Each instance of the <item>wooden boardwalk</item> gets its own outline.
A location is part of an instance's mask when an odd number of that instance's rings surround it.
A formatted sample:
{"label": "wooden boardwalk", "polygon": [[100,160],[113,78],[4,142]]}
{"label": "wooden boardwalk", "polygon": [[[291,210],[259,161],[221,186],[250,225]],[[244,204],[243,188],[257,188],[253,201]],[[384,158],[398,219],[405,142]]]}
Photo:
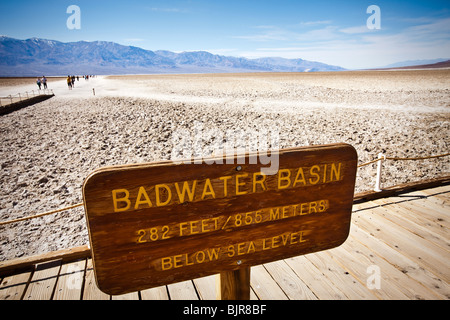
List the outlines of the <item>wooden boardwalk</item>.
{"label": "wooden boardwalk", "polygon": [[[283,260],[251,268],[251,298],[265,300],[365,299],[428,299],[450,299],[450,238],[449,234],[450,220],[450,185],[448,185],[355,204],[353,208],[351,235],[342,246],[331,250]],[[91,259],[85,258],[79,260],[63,263],[59,260],[32,265],[31,269],[0,277],[0,300],[10,299],[37,300],[83,300],[104,299],[121,300],[152,299],[195,300],[199,299],[212,300],[216,299],[216,276],[212,276],[119,296],[110,296],[103,293],[96,287]]]}

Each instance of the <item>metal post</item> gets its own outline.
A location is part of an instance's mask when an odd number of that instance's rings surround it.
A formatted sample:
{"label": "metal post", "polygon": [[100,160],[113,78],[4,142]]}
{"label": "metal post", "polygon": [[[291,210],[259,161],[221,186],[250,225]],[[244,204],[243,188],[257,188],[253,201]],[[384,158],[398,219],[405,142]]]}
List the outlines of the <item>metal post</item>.
{"label": "metal post", "polygon": [[381,192],[381,182],[382,164],[383,160],[385,160],[386,156],[382,154],[384,153],[379,153],[378,158],[379,156],[379,159],[377,163],[377,173],[376,182],[374,190],[376,192]]}

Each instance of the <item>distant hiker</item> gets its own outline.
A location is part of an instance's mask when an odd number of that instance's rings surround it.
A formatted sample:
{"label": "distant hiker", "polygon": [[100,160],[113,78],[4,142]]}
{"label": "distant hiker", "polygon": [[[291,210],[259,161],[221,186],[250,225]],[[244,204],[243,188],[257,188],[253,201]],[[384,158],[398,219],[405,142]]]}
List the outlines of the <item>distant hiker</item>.
{"label": "distant hiker", "polygon": [[69,90],[72,90],[72,80],[70,76],[71,75],[68,75],[67,80],[67,82]]}
{"label": "distant hiker", "polygon": [[36,82],[38,86],[39,90],[41,90],[41,82],[40,77],[39,79],[38,77]]}
{"label": "distant hiker", "polygon": [[42,80],[42,84],[44,85],[44,90],[47,89],[47,80],[45,76],[43,76],[41,82]]}
{"label": "distant hiker", "polygon": [[71,77],[72,87],[74,87],[75,81],[75,77],[74,75]]}
{"label": "distant hiker", "polygon": [[77,78],[77,81],[79,81],[79,76],[75,77]]}

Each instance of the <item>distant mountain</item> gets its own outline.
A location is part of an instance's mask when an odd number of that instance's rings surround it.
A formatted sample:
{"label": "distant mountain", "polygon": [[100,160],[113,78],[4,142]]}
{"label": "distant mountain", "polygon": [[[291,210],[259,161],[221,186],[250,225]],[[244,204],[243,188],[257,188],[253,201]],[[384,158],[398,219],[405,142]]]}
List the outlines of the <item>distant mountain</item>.
{"label": "distant mountain", "polygon": [[394,69],[435,69],[450,68],[450,60],[446,60],[440,62],[429,64],[424,64],[418,65],[408,66],[397,68]]}
{"label": "distant mountain", "polygon": [[423,65],[429,65],[450,60],[450,59],[446,58],[447,59],[440,58],[438,59],[418,60],[411,60],[399,62],[381,67],[379,67],[383,69],[388,68],[397,68],[414,66]]}
{"label": "distant mountain", "polygon": [[208,73],[231,72],[299,72],[328,71],[340,71],[345,69],[340,67],[299,59],[269,58],[252,59],[215,55],[205,51],[176,53],[162,50],[152,51],[132,46],[125,46],[112,42],[99,41],[89,42],[84,41],[67,43],[36,38],[21,40],[0,36],[0,76],[62,76],[70,74],[138,74],[161,73]]}

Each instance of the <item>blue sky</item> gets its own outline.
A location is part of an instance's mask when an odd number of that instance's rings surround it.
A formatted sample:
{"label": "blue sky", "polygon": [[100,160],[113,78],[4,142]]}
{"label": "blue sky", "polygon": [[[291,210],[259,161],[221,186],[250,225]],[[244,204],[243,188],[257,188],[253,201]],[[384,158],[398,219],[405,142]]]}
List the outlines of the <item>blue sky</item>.
{"label": "blue sky", "polygon": [[[217,54],[252,58],[272,56],[312,60],[349,68],[362,68],[375,67],[406,60],[450,58],[450,1],[390,1],[370,0],[335,1],[243,0],[221,0],[135,1],[80,0],[24,1],[1,1],[0,34],[20,39],[36,37],[66,42],[103,40],[141,47],[150,50],[191,51],[204,50]],[[65,22],[71,15],[66,12],[69,5],[78,5],[81,11],[81,30],[69,30]],[[376,5],[381,9],[380,30],[369,30],[366,23],[370,15],[366,11],[370,5]]]}

